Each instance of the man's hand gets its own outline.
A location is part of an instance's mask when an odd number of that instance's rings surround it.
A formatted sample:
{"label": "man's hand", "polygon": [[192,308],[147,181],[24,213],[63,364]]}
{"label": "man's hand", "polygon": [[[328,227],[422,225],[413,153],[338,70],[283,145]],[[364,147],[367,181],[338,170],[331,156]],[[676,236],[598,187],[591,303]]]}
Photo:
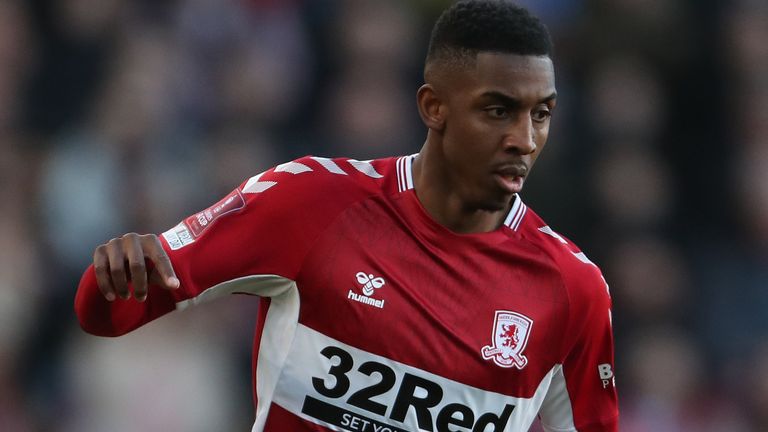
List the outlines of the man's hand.
{"label": "man's hand", "polygon": [[[115,238],[97,247],[94,253],[93,264],[99,289],[108,301],[114,301],[118,295],[122,299],[129,299],[131,295],[128,286],[128,280],[132,282],[134,291],[133,295],[141,303],[147,298],[148,282],[158,285],[166,289],[177,289],[181,283],[176,277],[170,259],[163,249],[157,236],[153,234],[140,235],[135,233],[128,233],[119,238]],[[148,275],[145,257],[154,264],[154,269]]]}

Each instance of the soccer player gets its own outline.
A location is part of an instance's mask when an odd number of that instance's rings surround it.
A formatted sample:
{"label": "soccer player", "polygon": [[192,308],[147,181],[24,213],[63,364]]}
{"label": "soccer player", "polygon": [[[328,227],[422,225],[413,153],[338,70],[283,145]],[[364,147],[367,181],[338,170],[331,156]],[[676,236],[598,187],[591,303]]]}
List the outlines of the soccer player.
{"label": "soccer player", "polygon": [[613,372],[613,351],[609,292],[599,270],[573,243],[557,233],[524,204],[519,194],[546,142],[556,96],[550,37],[544,26],[525,10],[502,0],[459,1],[441,15],[433,31],[424,70],[425,83],[417,92],[418,111],[429,132],[419,154],[370,161],[306,157],[279,165],[247,180],[215,205],[189,217],[159,236],[129,233],[96,248],[93,265],[83,274],[74,305],[83,329],[102,336],[119,336],[167,313],[237,292],[262,297],[253,352],[253,372],[256,415],[252,431],[527,431],[538,415],[546,431],[616,431],[618,414]]}

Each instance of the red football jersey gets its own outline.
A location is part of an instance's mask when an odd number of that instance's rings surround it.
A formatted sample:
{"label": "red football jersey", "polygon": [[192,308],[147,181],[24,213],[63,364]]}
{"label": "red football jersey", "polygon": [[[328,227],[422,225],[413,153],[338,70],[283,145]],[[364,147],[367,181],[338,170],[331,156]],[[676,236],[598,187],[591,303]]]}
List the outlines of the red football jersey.
{"label": "red football jersey", "polygon": [[490,233],[456,234],[434,221],[421,205],[415,193],[411,174],[412,156],[368,161],[307,157],[280,165],[248,180],[213,207],[191,216],[161,235],[182,287],[172,292],[151,286],[147,302],[123,301],[107,302],[98,291],[92,267],[85,272],[76,297],[76,310],[83,328],[94,334],[112,336],[123,334],[174,309],[181,309],[231,293],[247,293],[263,297],[255,340],[253,373],[256,416],[252,431],[527,431],[538,415],[546,431],[616,431],[618,412],[613,372],[613,347],[608,288],[598,268],[570,242],[553,231],[517,197],[503,226]]}

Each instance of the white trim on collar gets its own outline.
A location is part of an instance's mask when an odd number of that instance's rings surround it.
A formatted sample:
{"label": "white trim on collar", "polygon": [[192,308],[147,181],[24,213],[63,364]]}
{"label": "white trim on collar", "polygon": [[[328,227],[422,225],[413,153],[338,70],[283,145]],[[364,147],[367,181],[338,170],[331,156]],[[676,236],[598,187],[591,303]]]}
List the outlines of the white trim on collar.
{"label": "white trim on collar", "polygon": [[512,230],[516,231],[518,230],[527,211],[527,206],[523,203],[521,197],[519,195],[515,195],[515,200],[503,224],[511,228]]}
{"label": "white trim on collar", "polygon": [[412,163],[416,155],[403,156],[397,159],[396,164],[396,168],[399,192],[403,192],[414,188],[412,173]]}

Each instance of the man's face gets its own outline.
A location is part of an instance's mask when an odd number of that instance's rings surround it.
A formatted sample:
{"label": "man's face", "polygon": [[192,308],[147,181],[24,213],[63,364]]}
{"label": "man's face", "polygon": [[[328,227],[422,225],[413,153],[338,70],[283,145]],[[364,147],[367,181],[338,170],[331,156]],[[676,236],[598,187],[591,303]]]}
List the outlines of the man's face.
{"label": "man's face", "polygon": [[470,207],[481,210],[498,211],[506,208],[514,194],[518,193],[547,140],[551,113],[554,108],[556,95],[553,64],[549,57],[486,53],[478,53],[475,63],[448,75],[440,91],[445,111],[443,135],[443,153],[446,165],[446,176],[452,187]]}

